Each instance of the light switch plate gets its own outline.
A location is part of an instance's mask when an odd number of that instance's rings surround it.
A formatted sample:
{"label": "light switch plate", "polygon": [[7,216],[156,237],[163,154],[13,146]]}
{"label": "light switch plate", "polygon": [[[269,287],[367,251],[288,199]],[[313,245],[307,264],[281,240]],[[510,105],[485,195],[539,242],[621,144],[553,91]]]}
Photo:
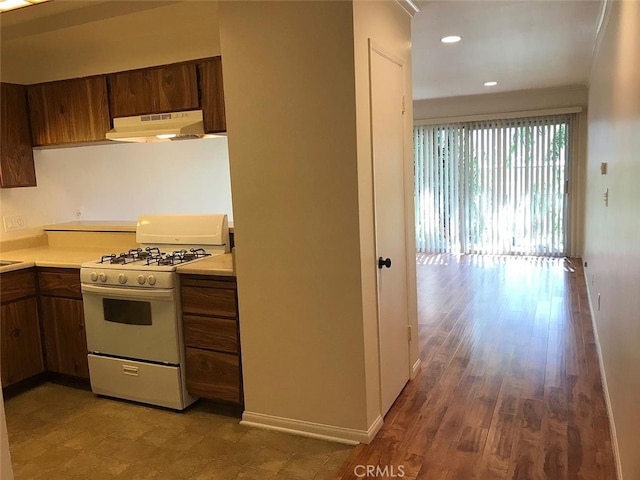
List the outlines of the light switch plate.
{"label": "light switch plate", "polygon": [[601,162],[600,167],[601,175],[606,175],[608,170],[608,163],[606,162]]}

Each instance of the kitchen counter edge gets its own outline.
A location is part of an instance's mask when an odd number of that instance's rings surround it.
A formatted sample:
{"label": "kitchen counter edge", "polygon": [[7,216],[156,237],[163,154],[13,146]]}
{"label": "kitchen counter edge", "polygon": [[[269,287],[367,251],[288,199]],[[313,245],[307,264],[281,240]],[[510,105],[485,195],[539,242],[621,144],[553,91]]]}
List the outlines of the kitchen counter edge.
{"label": "kitchen counter edge", "polygon": [[35,247],[33,248],[3,252],[0,255],[0,260],[5,261],[13,261],[17,263],[0,267],[0,273],[8,272],[33,267],[80,268],[82,263],[94,260],[100,258],[103,248],[54,247]]}
{"label": "kitchen counter edge", "polygon": [[212,256],[195,262],[185,264],[177,267],[177,273],[182,274],[202,275],[225,276],[235,276],[232,253],[224,253],[226,254]]}

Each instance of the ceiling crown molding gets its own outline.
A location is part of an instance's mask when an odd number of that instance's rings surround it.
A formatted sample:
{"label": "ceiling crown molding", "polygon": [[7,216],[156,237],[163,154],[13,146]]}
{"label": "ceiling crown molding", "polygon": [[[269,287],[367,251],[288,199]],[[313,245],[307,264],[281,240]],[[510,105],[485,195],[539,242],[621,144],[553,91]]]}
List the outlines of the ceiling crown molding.
{"label": "ceiling crown molding", "polygon": [[411,17],[413,18],[414,15],[420,11],[420,9],[416,3],[414,1],[410,0],[395,0],[398,5]]}

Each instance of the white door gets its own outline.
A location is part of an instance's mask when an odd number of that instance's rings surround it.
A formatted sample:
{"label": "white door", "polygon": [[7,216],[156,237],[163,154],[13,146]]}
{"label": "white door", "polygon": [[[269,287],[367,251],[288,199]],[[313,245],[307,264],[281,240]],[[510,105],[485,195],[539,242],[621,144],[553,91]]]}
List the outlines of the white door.
{"label": "white door", "polygon": [[376,239],[378,278],[379,336],[382,414],[385,415],[409,379],[410,370],[408,325],[406,249],[405,240],[405,213],[404,190],[403,67],[402,62],[381,51],[375,45],[371,45],[370,52],[371,109],[372,123],[372,145],[373,153]]}

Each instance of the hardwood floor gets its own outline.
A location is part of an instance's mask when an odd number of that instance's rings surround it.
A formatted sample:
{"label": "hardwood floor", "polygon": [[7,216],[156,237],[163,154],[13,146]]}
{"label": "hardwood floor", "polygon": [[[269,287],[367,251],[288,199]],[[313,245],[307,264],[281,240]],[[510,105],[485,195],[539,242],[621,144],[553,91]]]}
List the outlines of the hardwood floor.
{"label": "hardwood floor", "polygon": [[550,479],[616,480],[608,419],[581,261],[522,257],[431,255],[418,255],[418,282],[421,371],[405,388],[386,417],[383,428],[371,444],[356,447],[338,475],[339,479],[368,478],[394,478],[436,480]]}

